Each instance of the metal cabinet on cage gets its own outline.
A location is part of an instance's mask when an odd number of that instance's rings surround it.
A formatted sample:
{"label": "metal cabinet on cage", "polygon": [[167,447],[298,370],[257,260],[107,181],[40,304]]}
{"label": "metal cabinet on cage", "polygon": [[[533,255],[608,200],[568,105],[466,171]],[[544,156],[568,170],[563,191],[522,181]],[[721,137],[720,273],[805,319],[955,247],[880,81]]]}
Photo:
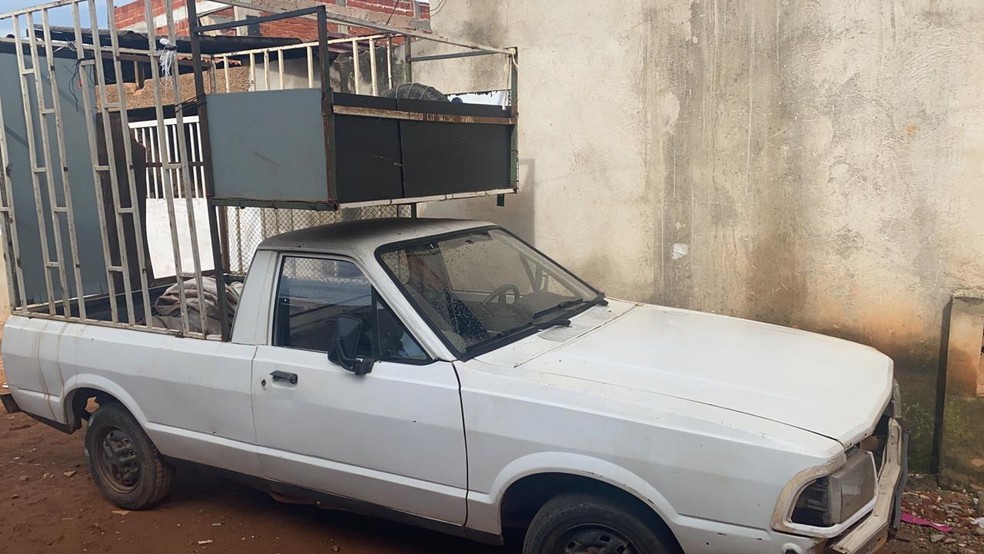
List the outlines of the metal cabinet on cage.
{"label": "metal cabinet on cage", "polygon": [[511,134],[515,125],[507,109],[493,106],[421,100],[398,99],[335,93],[322,118],[322,92],[316,88],[209,95],[207,101],[215,201],[219,204],[253,205],[348,204],[390,200],[425,199],[486,192],[491,193],[512,192],[510,169]]}
{"label": "metal cabinet on cage", "polygon": [[[334,91],[330,83],[329,42],[323,37],[306,51],[318,59],[307,62],[321,72],[320,87],[209,94],[204,87],[200,92],[207,115],[208,152],[206,162],[211,168],[214,205],[333,209],[343,206],[417,202],[431,200],[516,192],[516,105],[488,105],[450,101],[441,95],[401,94],[400,87],[377,96]],[[470,50],[464,53],[417,57],[417,61],[492,54],[515,56],[511,50]],[[198,33],[222,30],[243,23],[235,22],[197,28]],[[304,11],[294,11],[292,17],[304,15]]]}

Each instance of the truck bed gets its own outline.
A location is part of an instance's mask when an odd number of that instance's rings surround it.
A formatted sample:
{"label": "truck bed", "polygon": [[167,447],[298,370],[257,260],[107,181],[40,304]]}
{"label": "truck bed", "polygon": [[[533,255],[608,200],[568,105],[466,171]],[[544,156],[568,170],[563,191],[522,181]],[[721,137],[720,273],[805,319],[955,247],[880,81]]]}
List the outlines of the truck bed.
{"label": "truck bed", "polygon": [[[113,322],[110,295],[103,294],[101,295],[92,295],[85,297],[86,314],[88,319],[105,322]],[[124,294],[117,294],[116,298],[120,316],[119,320],[127,323],[140,324],[145,321],[144,307],[141,290],[134,290],[128,301],[133,304],[135,315],[135,321],[131,322],[126,321],[128,296]],[[152,305],[175,280],[171,279],[157,281],[150,288],[150,300]],[[74,297],[69,300],[69,317],[79,318],[79,297]],[[29,309],[32,313],[43,314],[49,313],[48,303],[31,305]],[[65,316],[65,310],[62,302],[55,302],[55,313],[59,316]]]}
{"label": "truck bed", "polygon": [[[124,294],[116,294],[116,300],[119,323],[129,325],[142,326],[146,324],[146,316],[142,290],[138,289],[133,291],[129,298]],[[113,323],[111,298],[107,293],[100,295],[91,295],[84,298],[87,320],[109,323]],[[150,304],[152,308],[167,289],[176,283],[175,276],[154,281],[149,290]],[[79,297],[69,299],[69,317],[78,318],[80,314],[79,309]],[[29,311],[36,314],[50,314],[48,303],[31,305]],[[60,302],[55,302],[55,315],[60,317],[65,315],[64,303]],[[128,307],[132,304],[134,312],[134,321],[128,321]],[[242,281],[242,277],[234,277],[226,283]],[[212,272],[206,272],[202,277],[211,277]],[[160,315],[155,312],[150,315]]]}

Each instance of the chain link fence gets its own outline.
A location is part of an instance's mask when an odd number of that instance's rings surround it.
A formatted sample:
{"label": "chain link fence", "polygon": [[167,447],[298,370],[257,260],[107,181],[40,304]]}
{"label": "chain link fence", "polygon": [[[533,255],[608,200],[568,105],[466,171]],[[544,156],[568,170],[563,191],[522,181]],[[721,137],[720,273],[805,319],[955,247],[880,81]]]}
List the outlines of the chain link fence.
{"label": "chain link fence", "polygon": [[229,273],[242,275],[247,272],[255,251],[261,242],[267,238],[283,233],[309,227],[347,221],[370,219],[402,217],[412,217],[412,207],[408,205],[390,205],[343,209],[336,211],[326,211],[241,207],[231,207],[227,209],[229,248]]}

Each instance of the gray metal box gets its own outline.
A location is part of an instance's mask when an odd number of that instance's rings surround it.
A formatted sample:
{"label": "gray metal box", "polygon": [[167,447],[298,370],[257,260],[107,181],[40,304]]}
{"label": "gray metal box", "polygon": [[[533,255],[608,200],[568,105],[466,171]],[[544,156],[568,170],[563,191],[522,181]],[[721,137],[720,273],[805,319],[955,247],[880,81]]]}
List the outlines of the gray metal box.
{"label": "gray metal box", "polygon": [[207,99],[208,119],[214,180],[215,197],[228,202],[238,199],[253,201],[322,203],[329,199],[323,120],[321,114],[321,91],[317,89],[294,89],[290,90],[219,94],[209,95]]}

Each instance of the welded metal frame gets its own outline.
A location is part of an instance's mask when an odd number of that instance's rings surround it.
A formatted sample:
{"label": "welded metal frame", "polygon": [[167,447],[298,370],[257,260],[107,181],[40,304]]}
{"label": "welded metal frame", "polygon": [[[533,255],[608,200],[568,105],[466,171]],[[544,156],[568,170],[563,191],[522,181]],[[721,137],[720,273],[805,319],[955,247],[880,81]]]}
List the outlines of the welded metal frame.
{"label": "welded metal frame", "polygon": [[[369,22],[362,22],[359,26],[379,32],[369,35],[326,40],[327,46],[349,45],[352,53],[355,94],[362,94],[362,64],[358,54],[363,43],[369,52],[370,70],[370,92],[374,97],[381,93],[375,51],[381,41],[385,41],[387,65],[386,69],[387,89],[394,87],[392,56],[394,39],[403,39],[405,47],[404,52],[405,82],[413,82],[412,64],[484,56],[504,55],[506,59],[511,112],[508,118],[429,114],[421,114],[392,110],[378,110],[341,106],[333,106],[333,115],[350,115],[378,118],[455,123],[512,125],[510,182],[506,194],[518,190],[518,133],[516,127],[518,119],[517,91],[518,77],[518,50],[514,48],[499,48],[470,42],[454,40],[432,34],[394,28]],[[251,81],[255,90],[273,90],[270,56],[276,54],[278,58],[279,90],[284,89],[284,53],[304,49],[308,67],[308,88],[315,88],[313,48],[322,46],[321,40],[291,45],[252,49],[226,53],[219,57],[228,72],[229,58],[248,57]],[[431,55],[413,56],[412,49],[412,38],[466,49],[462,51]],[[212,25],[196,27],[199,35],[205,31],[229,29],[255,23],[264,19],[251,18]],[[316,12],[318,8],[306,8],[301,10],[287,11],[268,17],[272,20],[280,20],[289,17],[312,17],[311,10]],[[351,25],[350,18],[330,13],[329,6],[324,6],[326,21]],[[257,82],[256,68],[262,58],[265,85],[261,88]],[[462,193],[454,197],[473,197],[488,196],[487,191],[472,193]],[[376,201],[379,206],[406,202],[402,199]],[[242,2],[217,0],[223,3],[239,6]],[[337,188],[331,187],[332,197],[336,197]],[[329,85],[322,90],[330,95],[331,90]],[[332,151],[333,145],[328,143],[327,148]],[[501,196],[503,192],[495,191],[496,195]],[[329,181],[332,172],[329,167]]]}
{"label": "welded metal frame", "polygon": [[[201,26],[194,1],[187,3],[195,81],[195,100],[185,102],[177,68],[190,62],[179,54],[170,79],[162,79],[160,38],[177,44],[172,0],[164,0],[166,20],[162,31],[155,20],[152,0],[143,0],[147,38],[146,49],[120,47],[113,0],[53,0],[39,5],[0,13],[0,22],[11,20],[15,31],[14,45],[21,95],[29,137],[31,189],[17,190],[17,194],[33,194],[47,298],[41,305],[28,305],[17,222],[30,214],[15,214],[8,139],[3,122],[3,101],[0,97],[0,218],[11,308],[18,315],[148,331],[208,339],[206,311],[199,310],[198,331],[192,326],[184,287],[178,287],[181,329],[166,329],[154,324],[148,252],[144,240],[146,222],[141,214],[133,148],[121,64],[146,62],[151,69],[148,84],[153,90],[157,150],[177,281],[192,279],[197,286],[198,306],[205,306],[202,263],[193,204],[196,168],[184,132],[185,109],[195,103],[200,123],[202,157],[213,265],[217,274],[219,309],[223,340],[230,340],[223,277],[229,262],[226,206],[214,203],[206,95],[219,92],[216,61],[222,61],[226,92],[230,92],[229,61],[241,53],[227,53],[205,58],[200,49],[203,33],[257,23],[256,19]],[[351,44],[356,66],[364,43],[370,55],[370,93],[379,95],[384,71],[387,88],[394,87],[394,40],[403,40],[405,77],[412,81],[412,64],[459,57],[505,55],[511,67],[512,114],[500,121],[481,121],[463,116],[440,116],[449,122],[515,124],[518,113],[516,105],[516,50],[448,39],[434,34],[358,19],[331,6],[320,5],[261,17],[259,22],[301,17],[317,19],[319,36],[317,42],[248,51],[254,84],[258,56],[263,58],[267,88],[271,88],[271,54],[283,70],[286,51],[303,48],[308,59],[308,85],[315,87],[315,47],[321,64],[320,75],[330,197],[337,198],[333,155],[335,151],[334,114],[413,119],[418,116],[402,112],[364,113],[333,105],[330,78],[329,46]],[[107,294],[85,295],[73,198],[73,176],[69,173],[63,109],[57,93],[57,72],[54,53],[66,47],[75,53],[98,220]],[[516,191],[516,156],[514,128],[511,188],[422,198],[397,199],[349,204],[344,207],[386,206],[442,199],[495,195]],[[63,8],[73,13],[74,41],[54,41],[48,11]],[[460,53],[412,57],[412,39],[428,40],[468,50]],[[376,30],[374,35],[328,40],[328,22]],[[106,10],[110,44],[83,40],[83,30],[97,38],[100,30],[96,12],[101,7]],[[190,248],[183,247],[178,235],[179,219],[174,202],[185,200]],[[280,11],[278,6],[258,0],[218,0],[219,4]],[[108,299],[109,320],[95,319],[86,304]],[[168,122],[175,121],[176,149],[168,148]],[[386,49],[386,70],[377,67],[376,48]],[[191,267],[182,267],[183,249],[191,250]],[[143,303],[143,321],[137,321],[137,301]],[[329,202],[320,209],[338,210],[338,202]],[[88,21],[82,21],[81,6],[89,8]],[[356,83],[361,87],[361,67],[356,67]],[[127,241],[128,229],[137,235],[134,242]],[[285,89],[285,76],[282,70],[278,86]],[[166,113],[165,106],[174,106],[173,115]],[[30,34],[22,35],[22,20]],[[184,192],[175,196],[176,185]],[[297,208],[313,209],[305,203]]]}
{"label": "welded metal frame", "polygon": [[[205,313],[201,313],[200,332],[192,330],[181,288],[181,330],[155,328],[152,315],[147,253],[143,239],[145,223],[140,213],[132,144],[122,72],[122,62],[146,59],[152,69],[159,144],[167,144],[157,38],[153,30],[148,35],[147,50],[120,47],[112,0],[101,3],[108,15],[110,45],[83,41],[83,29],[98,37],[98,0],[58,0],[0,14],[0,21],[9,20],[14,28],[14,39],[3,41],[13,45],[17,62],[31,165],[30,169],[45,283],[46,301],[38,307],[27,304],[12,185],[10,181],[8,141],[0,108],[0,202],[11,307],[14,314],[130,328],[205,338]],[[55,52],[65,47],[75,53],[94,190],[107,291],[106,295],[84,295],[73,199],[73,185],[68,168],[63,111],[59,96]],[[184,276],[174,206],[172,173],[179,172],[188,205],[193,267],[188,273],[198,282],[198,302],[204,302],[201,265],[195,237],[197,233],[191,202],[190,156],[182,133],[178,133],[179,151],[174,155],[166,149],[162,163],[172,239],[172,248],[179,279]],[[48,11],[61,8],[71,10],[75,38],[70,42],[53,41]],[[87,303],[99,298],[107,298],[111,310],[108,321],[92,319],[86,309]],[[175,118],[181,124],[180,80],[170,78],[176,103]],[[176,43],[170,0],[166,0],[168,38]],[[145,17],[149,29],[155,29],[151,0],[145,0]],[[138,323],[135,308],[136,298],[143,302],[144,321]],[[127,238],[126,216],[132,220],[133,248]],[[87,6],[90,18],[84,23],[79,6]],[[130,281],[135,268],[140,285]],[[55,150],[62,167],[54,168]],[[113,118],[119,118],[120,128],[114,131]],[[55,120],[53,138],[47,122]],[[62,243],[63,233],[68,235],[68,249]],[[115,87],[115,101],[109,96],[110,87]],[[54,244],[54,257],[49,248],[49,237]],[[118,152],[117,139],[121,139],[123,152]],[[55,293],[55,282],[61,290],[60,298]],[[110,231],[109,220],[114,222],[115,234]],[[123,292],[117,290],[117,280],[121,281]],[[124,298],[125,307],[119,306],[119,298]],[[130,198],[124,206],[123,192]],[[29,33],[22,33],[22,21]],[[113,82],[106,75],[111,69]]]}

